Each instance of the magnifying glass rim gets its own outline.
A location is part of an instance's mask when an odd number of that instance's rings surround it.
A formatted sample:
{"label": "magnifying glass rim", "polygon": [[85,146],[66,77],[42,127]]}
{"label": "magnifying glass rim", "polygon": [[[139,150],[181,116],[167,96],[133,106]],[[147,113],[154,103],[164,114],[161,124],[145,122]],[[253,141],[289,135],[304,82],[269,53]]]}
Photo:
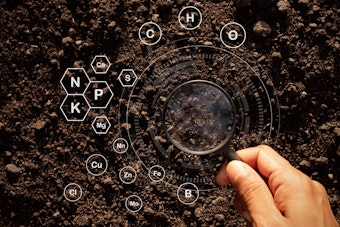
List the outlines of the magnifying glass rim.
{"label": "magnifying glass rim", "polygon": [[[219,150],[227,145],[232,137],[233,134],[235,129],[236,123],[236,118],[235,120],[236,115],[235,108],[233,101],[231,97],[222,87],[215,83],[210,81],[205,80],[201,80],[197,79],[199,80],[191,80],[183,83],[178,86],[168,95],[162,111],[162,117],[161,115],[163,129],[166,135],[172,144],[180,150],[190,154],[197,155],[206,155],[214,152]],[[212,149],[201,151],[199,151],[191,150],[182,146],[177,142],[173,139],[169,133],[165,124],[165,115],[166,109],[171,98],[175,93],[177,91],[187,84],[192,84],[194,83],[204,83],[215,87],[223,93],[228,100],[232,108],[233,118],[233,123],[232,128],[229,132],[225,139],[216,147]]]}

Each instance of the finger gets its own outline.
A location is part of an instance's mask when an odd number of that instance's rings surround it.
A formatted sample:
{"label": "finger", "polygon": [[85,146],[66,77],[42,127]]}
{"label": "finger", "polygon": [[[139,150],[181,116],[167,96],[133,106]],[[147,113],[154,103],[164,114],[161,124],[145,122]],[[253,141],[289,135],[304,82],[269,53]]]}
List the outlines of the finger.
{"label": "finger", "polygon": [[269,189],[266,184],[258,173],[247,164],[239,161],[231,161],[227,166],[227,174],[230,181],[237,192],[244,202],[246,209],[239,205],[236,209],[240,209],[242,215],[245,215],[244,211],[248,211],[249,214],[252,221],[264,222],[265,223],[268,218],[268,213],[272,214],[271,215],[271,221],[277,221],[283,218],[282,217],[281,213],[277,208],[274,201],[273,197]]}
{"label": "finger", "polygon": [[275,201],[278,208],[283,214],[289,209],[288,204],[292,204],[287,198],[293,199],[293,204],[295,204],[294,200],[300,199],[299,193],[303,194],[301,186],[302,182],[306,180],[302,173],[289,164],[290,163],[282,157],[270,147],[265,145],[258,146],[237,151],[237,154],[249,165],[260,173],[262,177],[266,178],[268,181],[268,186],[270,190],[273,195],[280,194],[280,196],[277,196]]}
{"label": "finger", "polygon": [[[260,146],[248,148],[236,151],[237,155],[245,162],[253,168],[259,171],[262,176],[268,179],[271,174],[280,169],[285,168],[293,168],[288,162],[270,147],[265,145],[260,145]],[[216,180],[217,184],[224,186],[231,184],[229,180],[224,167],[225,167],[227,163],[224,163],[221,168],[217,175]]]}
{"label": "finger", "polygon": [[226,171],[227,162],[224,162],[221,167],[216,177],[216,183],[221,186],[228,186],[226,185],[230,184],[230,182],[228,177]]}
{"label": "finger", "polygon": [[253,147],[240,150],[236,151],[237,155],[239,155],[242,160],[254,169],[258,170],[262,176],[266,177],[264,178],[269,178],[270,175],[276,171],[281,169],[284,168],[294,168],[289,164],[290,163],[286,160],[270,147],[265,145],[261,145],[259,146]]}

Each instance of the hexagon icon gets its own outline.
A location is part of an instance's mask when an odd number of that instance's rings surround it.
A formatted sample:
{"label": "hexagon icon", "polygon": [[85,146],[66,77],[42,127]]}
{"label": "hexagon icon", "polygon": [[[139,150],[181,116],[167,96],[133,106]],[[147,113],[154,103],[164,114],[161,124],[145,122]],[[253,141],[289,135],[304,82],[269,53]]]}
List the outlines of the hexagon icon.
{"label": "hexagon icon", "polygon": [[80,122],[84,121],[90,109],[90,107],[87,101],[83,95],[75,94],[77,95],[67,95],[63,101],[60,107],[61,110],[63,114],[67,121],[72,122]]}
{"label": "hexagon icon", "polygon": [[108,71],[111,65],[110,61],[108,60],[107,56],[103,55],[96,55],[92,61],[91,64],[92,69],[93,69],[96,74],[106,74]]}
{"label": "hexagon icon", "polygon": [[92,123],[92,127],[94,130],[96,134],[107,134],[111,126],[111,124],[106,116],[97,116]]}
{"label": "hexagon icon", "polygon": [[120,74],[118,78],[120,82],[123,87],[133,87],[135,84],[138,78],[133,69],[123,69]]}
{"label": "hexagon icon", "polygon": [[79,94],[83,94],[87,87],[90,81],[90,79],[87,74],[84,68],[67,68],[65,72],[60,81],[61,84],[63,88],[68,95]]}
{"label": "hexagon icon", "polygon": [[105,81],[91,81],[85,92],[85,96],[92,110],[93,109],[106,109],[114,95],[107,82]]}

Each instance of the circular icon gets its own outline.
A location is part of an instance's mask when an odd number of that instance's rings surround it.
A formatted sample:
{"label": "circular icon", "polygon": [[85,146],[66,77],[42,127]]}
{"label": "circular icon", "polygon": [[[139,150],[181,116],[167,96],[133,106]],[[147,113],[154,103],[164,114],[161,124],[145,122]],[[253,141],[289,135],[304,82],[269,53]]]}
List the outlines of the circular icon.
{"label": "circular icon", "polygon": [[130,184],[134,183],[137,177],[137,173],[135,169],[134,168],[130,166],[125,166],[127,167],[122,168],[119,173],[119,177],[121,181],[125,184]]}
{"label": "circular icon", "polygon": [[[214,47],[210,45],[187,45],[189,38],[184,43],[180,41],[158,49],[135,68],[139,73],[137,82],[131,90],[127,104],[120,103],[122,109],[126,107],[127,115],[124,122],[130,125],[126,131],[129,144],[129,151],[136,155],[145,169],[149,170],[154,164],[164,167],[166,174],[163,180],[177,189],[182,183],[189,182],[195,184],[202,191],[214,190],[219,188],[215,183],[216,166],[220,165],[223,157],[227,150],[238,150],[250,145],[255,141],[264,141],[273,144],[278,136],[280,121],[280,107],[277,93],[272,81],[263,68],[248,51],[232,51],[221,43],[224,48]],[[196,38],[195,43],[203,43],[208,41],[204,38]],[[237,30],[233,28],[229,35],[233,40]],[[186,152],[181,148],[187,148]]]}
{"label": "circular icon", "polygon": [[189,6],[184,8],[180,11],[180,12],[178,16],[178,20],[181,26],[187,30],[193,30],[199,27],[202,21],[202,14],[199,9],[193,6]]}
{"label": "circular icon", "polygon": [[113,148],[116,153],[121,154],[125,153],[128,149],[129,145],[126,139],[123,138],[120,138],[116,139],[113,143]]}
{"label": "circular icon", "polygon": [[78,184],[74,183],[69,183],[64,189],[64,190],[63,194],[66,199],[71,202],[75,202],[79,200],[82,196],[82,189]]}
{"label": "circular icon", "polygon": [[90,156],[89,156],[87,160],[86,161],[86,168],[89,173],[94,176],[99,176],[103,174],[107,171],[108,165],[107,159],[102,155],[100,154],[94,154]]}
{"label": "circular icon", "polygon": [[235,124],[235,110],[233,102],[229,94],[220,86],[210,81],[202,80],[191,80],[180,85],[173,90],[169,95],[164,106],[162,117],[162,124],[166,135],[173,145],[182,151],[196,155],[205,155],[225,148],[233,135]]}
{"label": "circular icon", "polygon": [[194,203],[198,200],[199,196],[199,190],[197,186],[195,184],[191,183],[184,183],[180,185],[177,190],[177,196],[180,202],[186,205],[189,205]]}
{"label": "circular icon", "polygon": [[230,22],[232,23],[227,23],[227,24],[223,26],[220,32],[220,37],[221,41],[226,47],[231,48],[237,48],[241,46],[242,46],[246,39],[246,32],[244,28],[241,24],[234,22]]}
{"label": "circular icon", "polygon": [[152,22],[146,22],[148,23],[144,23],[140,28],[138,34],[140,41],[146,45],[154,45],[158,43],[161,39],[162,35],[162,31],[160,27],[156,23]]}
{"label": "circular icon", "polygon": [[148,175],[151,180],[155,182],[159,182],[163,180],[165,176],[165,171],[163,167],[158,165],[155,165],[151,167],[148,172]]}
{"label": "circular icon", "polygon": [[126,209],[130,211],[131,212],[137,212],[141,210],[142,206],[142,201],[140,197],[136,195],[132,195],[130,196],[126,199],[125,204]]}

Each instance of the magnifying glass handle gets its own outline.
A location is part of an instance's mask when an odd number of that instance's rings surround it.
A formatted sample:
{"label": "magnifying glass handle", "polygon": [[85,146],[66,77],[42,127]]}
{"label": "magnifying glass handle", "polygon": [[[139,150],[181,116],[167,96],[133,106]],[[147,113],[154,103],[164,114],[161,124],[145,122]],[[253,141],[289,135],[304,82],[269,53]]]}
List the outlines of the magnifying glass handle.
{"label": "magnifying glass handle", "polygon": [[229,148],[224,154],[224,156],[229,162],[235,160],[242,161],[240,157],[234,152]]}

